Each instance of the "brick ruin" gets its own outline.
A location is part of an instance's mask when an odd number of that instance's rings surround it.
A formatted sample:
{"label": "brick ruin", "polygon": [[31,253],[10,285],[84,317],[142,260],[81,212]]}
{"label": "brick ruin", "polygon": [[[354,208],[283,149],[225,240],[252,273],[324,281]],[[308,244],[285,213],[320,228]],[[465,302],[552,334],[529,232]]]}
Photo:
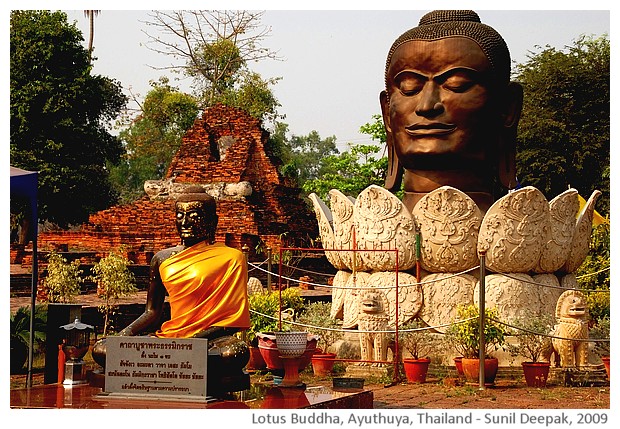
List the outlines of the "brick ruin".
{"label": "brick ruin", "polygon": [[160,181],[147,181],[145,187],[146,195],[131,204],[114,206],[94,214],[76,231],[53,231],[39,234],[39,248],[44,251],[54,249],[82,252],[96,252],[98,256],[120,249],[136,264],[148,264],[153,254],[159,250],[179,243],[174,218],[174,197],[179,190],[190,184],[199,184],[218,199],[218,214],[219,220],[216,239],[240,250],[245,245],[249,246],[251,257],[256,256],[255,249],[259,243],[274,249],[284,246],[304,246],[305,239],[318,237],[316,221],[306,202],[300,198],[300,189],[278,172],[278,160],[272,156],[267,145],[268,133],[262,129],[260,122],[243,111],[230,107],[219,105],[207,109],[187,132],[178,151],[174,157],[164,179]]}

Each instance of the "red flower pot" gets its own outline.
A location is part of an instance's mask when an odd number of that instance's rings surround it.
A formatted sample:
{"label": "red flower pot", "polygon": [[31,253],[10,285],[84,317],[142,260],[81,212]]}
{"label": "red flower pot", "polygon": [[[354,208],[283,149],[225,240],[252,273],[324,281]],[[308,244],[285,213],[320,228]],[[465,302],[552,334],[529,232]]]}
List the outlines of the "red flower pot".
{"label": "red flower pot", "polygon": [[607,374],[608,379],[610,379],[610,356],[604,356],[601,358],[605,367]]}
{"label": "red flower pot", "polygon": [[523,362],[522,366],[527,386],[532,387],[545,387],[546,385],[550,367],[550,362]]}
{"label": "red flower pot", "polygon": [[[268,369],[275,370],[284,368],[284,364],[280,358],[280,352],[277,347],[276,342],[275,335],[268,333],[257,333],[256,336],[258,339],[258,347]],[[299,372],[306,368],[311,361],[311,357],[315,351],[318,338],[317,336],[309,334],[305,352],[301,357],[299,368]]]}
{"label": "red flower pot", "polygon": [[250,359],[246,367],[247,370],[262,370],[266,368],[266,364],[259,348],[257,347],[251,346],[249,347],[250,355]]}
{"label": "red flower pot", "polygon": [[424,383],[426,380],[428,370],[431,360],[428,358],[415,359],[405,358],[403,361],[406,377],[408,382],[415,383]]}
{"label": "red flower pot", "polygon": [[[470,382],[479,382],[479,371],[480,363],[478,358],[467,358],[463,357],[462,362],[463,372],[466,380]],[[484,372],[485,376],[484,383],[486,385],[493,385],[498,369],[498,358],[486,358],[484,361]]]}
{"label": "red flower pot", "polygon": [[464,375],[463,371],[462,362],[463,357],[461,356],[454,358],[454,361],[458,376],[463,377]]}
{"label": "red flower pot", "polygon": [[313,354],[311,359],[314,375],[319,376],[326,376],[330,375],[333,369],[335,362],[336,354],[332,353],[326,353],[320,354],[317,353]]}

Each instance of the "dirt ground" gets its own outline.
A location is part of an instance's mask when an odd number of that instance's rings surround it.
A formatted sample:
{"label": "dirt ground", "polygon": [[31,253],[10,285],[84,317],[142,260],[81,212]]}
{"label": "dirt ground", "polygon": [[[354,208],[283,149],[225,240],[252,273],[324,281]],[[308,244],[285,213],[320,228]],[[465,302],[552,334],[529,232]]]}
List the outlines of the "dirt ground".
{"label": "dirt ground", "polygon": [[[405,382],[393,384],[370,379],[365,382],[364,388],[373,391],[375,409],[544,409],[609,409],[611,386],[607,385],[584,387],[568,387],[557,384],[551,384],[543,388],[528,388],[522,379],[512,377],[497,379],[495,385],[481,390],[477,385],[465,383],[455,378],[430,377],[425,384],[409,384]],[[317,378],[304,374],[303,381],[310,385],[331,385],[331,377]],[[26,387],[26,374],[11,375],[11,389]],[[43,384],[43,370],[38,370],[33,373],[33,385]]]}

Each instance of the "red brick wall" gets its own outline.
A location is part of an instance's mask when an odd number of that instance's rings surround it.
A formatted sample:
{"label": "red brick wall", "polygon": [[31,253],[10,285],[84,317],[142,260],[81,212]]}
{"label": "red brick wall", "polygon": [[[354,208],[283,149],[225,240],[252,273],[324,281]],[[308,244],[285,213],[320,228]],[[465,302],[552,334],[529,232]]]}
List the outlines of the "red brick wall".
{"label": "red brick wall", "polygon": [[[206,110],[184,137],[180,148],[171,163],[165,178],[173,178],[178,183],[209,183],[214,182],[235,183],[249,181],[253,189],[252,195],[243,199],[223,198],[218,201],[218,222],[217,240],[237,248],[247,244],[253,250],[259,239],[274,249],[281,245],[280,235],[288,231],[286,245],[302,245],[300,240],[305,237],[317,238],[318,232],[315,219],[306,202],[299,199],[299,189],[289,186],[287,182],[278,172],[276,163],[266,153],[265,145],[269,134],[261,128],[259,121],[240,110],[224,106],[216,106]],[[174,220],[174,204],[173,200],[153,201],[145,196],[130,205],[115,206],[91,215],[88,222],[77,231],[64,231],[41,233],[39,237],[39,246],[45,250],[64,243],[72,250],[91,250],[106,252],[123,246],[126,252],[131,252],[137,263],[147,263],[154,252],[179,243]],[[223,160],[219,160],[217,141],[224,136],[231,136],[236,140],[227,151]]]}

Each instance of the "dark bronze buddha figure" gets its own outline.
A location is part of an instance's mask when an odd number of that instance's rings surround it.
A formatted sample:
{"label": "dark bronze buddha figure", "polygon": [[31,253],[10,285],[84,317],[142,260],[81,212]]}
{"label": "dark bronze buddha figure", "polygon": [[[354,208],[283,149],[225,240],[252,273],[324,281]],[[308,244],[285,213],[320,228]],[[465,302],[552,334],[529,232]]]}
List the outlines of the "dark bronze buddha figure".
{"label": "dark bronze buddha figure", "polygon": [[515,159],[515,137],[522,104],[522,89],[520,85],[510,81],[510,55],[504,40],[494,29],[480,22],[478,15],[472,11],[447,10],[430,12],[422,17],[418,26],[404,33],[393,43],[387,58],[385,73],[386,88],[380,95],[383,120],[386,127],[389,163],[385,187],[398,192],[402,183],[405,194],[403,202],[410,210],[427,193],[446,184],[469,194],[482,210],[486,211],[496,198],[498,183],[509,189],[516,188]]}
{"label": "dark bronze buddha figure", "polygon": [[[207,393],[212,396],[227,392],[249,389],[249,376],[242,371],[249,359],[249,349],[244,342],[232,336],[235,332],[249,328],[250,324],[247,294],[247,266],[244,255],[239,251],[214,241],[217,224],[216,203],[200,186],[190,186],[176,201],[176,223],[181,241],[181,245],[162,250],[155,254],[151,261],[150,279],[145,312],[118,334],[131,336],[149,334],[162,338],[205,338],[209,340],[208,375]],[[105,366],[105,343],[103,339],[94,347],[93,356],[100,365]],[[170,320],[160,323],[166,294],[170,305]]]}

